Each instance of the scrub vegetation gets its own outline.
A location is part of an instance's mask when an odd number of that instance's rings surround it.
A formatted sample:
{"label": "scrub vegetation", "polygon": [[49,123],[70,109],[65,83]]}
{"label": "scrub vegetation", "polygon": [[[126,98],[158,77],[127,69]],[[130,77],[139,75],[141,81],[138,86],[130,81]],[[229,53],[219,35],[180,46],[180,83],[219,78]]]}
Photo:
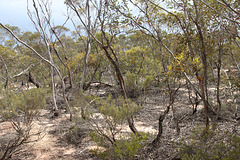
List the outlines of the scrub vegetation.
{"label": "scrub vegetation", "polygon": [[[163,159],[204,160],[221,159],[228,160],[240,159],[240,129],[239,125],[240,83],[240,39],[238,31],[240,22],[239,1],[233,0],[122,0],[64,0],[67,7],[65,24],[55,25],[51,15],[51,1],[37,0],[28,0],[27,13],[35,28],[35,32],[23,31],[18,27],[0,23],[0,160],[13,159],[127,159]],[[75,30],[71,30],[66,27],[66,23],[74,25]]]}

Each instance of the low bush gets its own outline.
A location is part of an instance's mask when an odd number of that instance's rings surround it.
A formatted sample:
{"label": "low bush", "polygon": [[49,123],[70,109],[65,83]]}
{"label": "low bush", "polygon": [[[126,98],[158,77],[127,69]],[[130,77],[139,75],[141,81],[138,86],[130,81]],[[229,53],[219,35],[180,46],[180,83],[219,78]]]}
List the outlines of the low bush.
{"label": "low bush", "polygon": [[106,142],[104,138],[93,132],[90,135],[93,141],[94,140],[99,145],[105,148],[105,150],[97,151],[91,151],[95,154],[100,157],[104,159],[119,159],[124,160],[122,159],[131,160],[135,158],[135,157],[141,150],[146,144],[146,143],[149,138],[149,134],[143,133],[140,134],[142,135],[137,136],[133,134],[130,135],[130,137],[121,137],[121,139],[116,140],[113,145],[109,146]]}
{"label": "low bush", "polygon": [[150,87],[154,81],[155,75],[150,75],[140,76],[136,74],[129,72],[127,72],[125,76],[125,81],[126,89],[128,96],[132,98],[136,98],[140,96],[141,94],[141,92],[146,92]]}
{"label": "low bush", "polygon": [[136,104],[128,98],[128,107],[126,101],[123,97],[119,96],[116,100],[110,95],[106,98],[98,99],[95,103],[96,113],[93,113],[89,121],[92,125],[94,129],[90,134],[91,139],[96,142],[98,146],[106,148],[100,152],[97,151],[93,152],[104,159],[133,159],[137,153],[145,144],[146,139],[148,138],[148,134],[142,134],[137,136],[133,134],[127,133],[123,130],[128,126],[126,122],[128,118],[130,118],[140,110],[141,106],[136,105]]}
{"label": "low bush", "polygon": [[196,128],[198,129],[194,129],[193,133],[189,142],[184,140],[182,141],[180,147],[181,159],[186,160],[235,160],[239,159],[240,155],[240,137],[237,135],[233,135],[232,133],[228,132],[213,130],[215,131],[207,131],[207,133],[204,129],[200,128]]}
{"label": "low bush", "polygon": [[34,133],[32,132],[33,122],[34,118],[37,118],[40,109],[44,107],[46,103],[45,98],[46,93],[45,90],[41,89],[31,89],[31,90],[19,92],[19,93],[12,92],[10,91],[2,92],[3,98],[0,99],[0,115],[2,118],[4,122],[8,122],[12,124],[11,125],[15,132],[7,142],[4,142],[5,144],[0,143],[1,144],[0,149],[0,159],[3,160],[11,158],[12,155],[20,149],[22,145],[27,143],[30,142],[29,138],[33,136],[37,136],[37,137],[34,141],[38,140],[41,136],[41,134],[40,130]]}

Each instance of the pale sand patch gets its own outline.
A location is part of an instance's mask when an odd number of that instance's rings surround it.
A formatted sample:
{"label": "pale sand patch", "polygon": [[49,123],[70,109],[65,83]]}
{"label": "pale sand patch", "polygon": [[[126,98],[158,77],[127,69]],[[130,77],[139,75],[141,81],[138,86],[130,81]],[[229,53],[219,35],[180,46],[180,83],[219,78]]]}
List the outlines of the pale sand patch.
{"label": "pale sand patch", "polygon": [[75,151],[76,153],[76,149],[75,148],[71,148],[69,149],[64,151],[63,154],[66,155],[70,155],[74,153]]}
{"label": "pale sand patch", "polygon": [[107,150],[106,149],[106,148],[95,145],[94,146],[90,146],[85,149],[88,149],[89,151],[98,152],[96,153],[101,153]]}
{"label": "pale sand patch", "polygon": [[[146,124],[140,121],[134,123],[136,128],[139,132],[154,134],[157,133],[157,130],[152,127],[154,126],[146,126]],[[128,125],[124,125],[123,124],[122,129],[121,131],[126,133],[130,133],[132,132],[129,127]]]}
{"label": "pale sand patch", "polygon": [[[40,113],[41,116],[38,121],[34,121],[33,126],[31,133],[36,133],[40,131],[42,132],[41,137],[42,135],[41,139],[33,143],[30,143],[26,146],[28,153],[32,153],[36,157],[33,159],[38,160],[57,160],[59,156],[61,157],[70,155],[77,151],[76,150],[76,149],[70,145],[65,147],[62,147],[59,143],[60,140],[58,136],[51,134],[51,130],[52,131],[56,130],[56,127],[58,127],[59,123],[68,119],[69,115],[68,114],[64,115],[60,115],[60,116],[53,120],[49,119],[42,115],[46,115],[49,111],[43,110]],[[39,137],[38,136],[35,136],[31,137],[31,140],[35,140]]]}
{"label": "pale sand patch", "polygon": [[5,135],[5,134],[13,132],[14,130],[11,123],[9,122],[3,122],[1,123],[0,124],[0,136]]}

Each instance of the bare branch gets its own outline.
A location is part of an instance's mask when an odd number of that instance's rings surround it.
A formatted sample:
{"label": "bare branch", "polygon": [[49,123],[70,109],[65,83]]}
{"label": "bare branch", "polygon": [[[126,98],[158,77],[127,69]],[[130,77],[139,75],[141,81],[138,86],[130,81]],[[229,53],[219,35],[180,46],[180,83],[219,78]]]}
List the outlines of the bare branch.
{"label": "bare branch", "polygon": [[19,42],[29,49],[36,55],[45,62],[54,68],[61,80],[62,81],[63,95],[64,101],[65,99],[66,106],[69,112],[70,112],[70,120],[72,120],[72,116],[71,115],[72,115],[70,109],[70,107],[67,100],[65,93],[65,84],[63,80],[62,76],[59,70],[55,65],[45,58],[34,49],[30,46],[17,37],[12,31],[1,23],[0,22],[0,26],[1,26],[6,30]]}
{"label": "bare branch", "polygon": [[35,65],[31,64],[29,67],[18,74],[13,76],[12,78],[15,78],[20,76],[25,73],[33,66]]}

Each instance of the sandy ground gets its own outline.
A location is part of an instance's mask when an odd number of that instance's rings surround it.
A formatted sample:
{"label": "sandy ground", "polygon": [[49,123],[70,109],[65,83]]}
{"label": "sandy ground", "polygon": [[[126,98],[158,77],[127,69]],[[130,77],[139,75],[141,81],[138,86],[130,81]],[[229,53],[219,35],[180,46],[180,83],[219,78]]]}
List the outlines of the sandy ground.
{"label": "sandy ground", "polygon": [[[59,160],[64,159],[73,160],[77,159],[82,160],[93,160],[98,159],[91,154],[90,150],[98,148],[95,143],[91,141],[88,135],[91,128],[90,124],[84,123],[80,124],[77,132],[71,132],[74,127],[74,122],[69,122],[69,114],[62,112],[59,117],[51,118],[51,110],[45,109],[46,110],[41,110],[39,118],[35,120],[33,124],[33,132],[37,132],[40,128],[43,137],[38,141],[33,143],[25,144],[19,152],[13,155],[12,160]],[[193,115],[191,106],[187,101],[187,94],[186,90],[180,90],[179,93],[174,104],[176,115],[179,119],[182,119],[179,124],[180,128],[180,134],[178,135],[176,131],[172,109],[165,118],[163,127],[164,129],[160,145],[157,150],[150,152],[147,159],[171,159],[176,153],[173,143],[178,142],[184,137],[188,137],[190,135],[190,131],[195,127],[199,125],[204,125],[204,113],[202,104],[199,105],[199,109],[197,113]],[[148,96],[144,107],[139,114],[135,115],[134,118],[136,128],[141,132],[150,133],[153,137],[157,134],[158,126],[158,118],[165,108],[168,103],[168,99],[162,95],[154,94],[152,96]],[[7,138],[12,136],[13,130],[9,122],[2,122],[0,125],[0,140],[3,144],[3,139],[7,142]],[[240,134],[240,127],[234,123],[226,121],[220,121],[218,125],[220,129],[226,129],[232,132]],[[130,131],[127,125],[123,127],[123,131],[130,132]],[[37,137],[32,137],[33,139]]]}

